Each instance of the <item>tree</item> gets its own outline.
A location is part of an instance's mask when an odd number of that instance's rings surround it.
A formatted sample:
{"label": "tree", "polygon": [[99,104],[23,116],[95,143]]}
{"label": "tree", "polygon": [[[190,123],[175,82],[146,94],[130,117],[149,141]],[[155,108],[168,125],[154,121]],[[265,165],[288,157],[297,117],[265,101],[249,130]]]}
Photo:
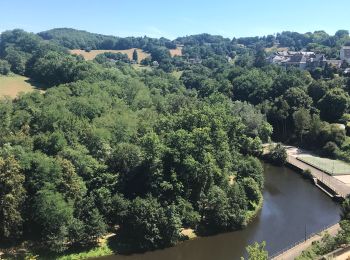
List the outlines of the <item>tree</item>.
{"label": "tree", "polygon": [[278,143],[278,144],[272,147],[271,148],[267,157],[271,162],[279,166],[280,166],[284,165],[287,161],[287,153],[285,148],[282,144]]}
{"label": "tree", "polygon": [[220,188],[214,185],[205,196],[203,193],[199,202],[199,210],[201,217],[200,224],[202,228],[202,232],[218,232],[227,230],[231,230],[234,223],[231,218],[230,210],[229,201],[225,192]]}
{"label": "tree", "polygon": [[341,243],[346,244],[350,242],[350,198],[348,195],[345,200],[343,202],[341,206],[341,211],[340,215],[341,219],[340,224],[341,230],[337,236]]}
{"label": "tree", "polygon": [[11,70],[10,71],[11,66],[10,65],[6,60],[1,60],[0,58],[0,75],[7,75],[9,74]]}
{"label": "tree", "polygon": [[300,108],[300,109],[294,112],[293,115],[295,130],[297,134],[300,138],[300,143],[302,143],[302,138],[309,130],[311,126],[311,117],[310,113],[307,109],[303,108]]}
{"label": "tree", "polygon": [[288,89],[283,96],[284,98],[287,102],[290,108],[290,112],[291,114],[293,113],[300,108],[310,109],[308,108],[310,108],[312,104],[312,100],[310,96],[306,93],[304,89],[300,87],[293,87],[289,89]]}
{"label": "tree", "polygon": [[[258,185],[254,179],[250,177],[246,177],[248,178],[245,178],[241,181],[247,197],[251,204],[251,206],[256,205],[259,203],[262,197],[262,194]],[[256,207],[250,207],[251,210],[255,208]]]}
{"label": "tree", "polygon": [[54,191],[48,190],[40,190],[34,198],[34,204],[33,213],[35,222],[38,230],[34,231],[40,234],[42,242],[47,245],[48,249],[57,252],[61,252],[65,250],[68,246],[69,238],[69,227],[73,220],[73,208],[70,204],[65,201],[60,193]]}
{"label": "tree", "polygon": [[25,190],[23,186],[25,178],[22,172],[18,163],[14,157],[10,155],[5,157],[0,157],[0,239],[9,239],[18,238],[22,233],[23,216],[22,218],[23,203],[25,198]]}
{"label": "tree", "polygon": [[273,81],[271,77],[265,73],[258,69],[252,69],[234,79],[232,82],[233,86],[233,97],[235,100],[248,101],[254,105],[258,104],[267,98],[270,91],[272,87]]}
{"label": "tree", "polygon": [[137,49],[134,49],[132,56],[132,58],[137,64],[138,62],[138,56]]}
{"label": "tree", "polygon": [[349,95],[343,90],[339,88],[335,88],[326,92],[326,94],[319,100],[318,105],[320,109],[321,118],[329,122],[337,122],[342,116],[346,110],[349,106],[350,101]]}
{"label": "tree", "polygon": [[177,213],[173,206],[163,207],[160,204],[155,198],[147,197],[146,199],[136,198],[130,205],[126,214],[123,218],[120,228],[122,239],[129,242],[134,249],[143,250],[152,249],[174,245],[180,239],[180,228],[181,222]]}
{"label": "tree", "polygon": [[268,253],[266,249],[265,250],[266,242],[264,241],[260,244],[256,242],[252,245],[248,245],[246,248],[248,255],[248,256],[247,260],[267,260],[268,258]]}
{"label": "tree", "polygon": [[76,219],[74,219],[73,223],[69,227],[69,235],[71,240],[80,244],[87,245],[96,244],[98,240],[97,239],[104,235],[106,231],[106,225],[102,216],[99,211],[96,207],[94,201],[92,197],[86,197],[79,202],[77,206],[75,211],[75,215]]}
{"label": "tree", "polygon": [[258,46],[256,49],[255,59],[254,62],[254,66],[258,67],[262,67],[266,65],[267,64],[266,59],[266,53],[263,47],[264,46]]}
{"label": "tree", "polygon": [[17,50],[12,47],[8,47],[7,49],[6,47],[6,54],[5,58],[11,66],[11,71],[13,71],[15,73],[22,75],[24,75],[25,71],[25,64],[27,60],[26,54],[23,52]]}
{"label": "tree", "polygon": [[243,179],[246,177],[250,177],[254,179],[257,183],[260,189],[262,189],[264,180],[263,173],[263,169],[261,164],[259,160],[254,157],[250,156],[246,158],[241,160],[237,166],[237,178],[238,180]]}

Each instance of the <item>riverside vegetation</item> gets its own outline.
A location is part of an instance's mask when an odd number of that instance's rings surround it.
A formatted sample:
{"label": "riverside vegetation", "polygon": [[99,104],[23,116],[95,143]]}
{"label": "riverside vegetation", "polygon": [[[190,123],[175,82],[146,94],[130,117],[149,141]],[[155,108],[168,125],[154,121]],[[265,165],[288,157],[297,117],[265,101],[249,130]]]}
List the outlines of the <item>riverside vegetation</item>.
{"label": "riverside vegetation", "polygon": [[[92,246],[107,233],[115,233],[115,251],[122,253],[147,250],[171,246],[184,239],[180,232],[181,227],[191,228],[200,234],[210,234],[243,228],[261,204],[263,183],[262,166],[256,157],[262,152],[261,144],[272,138],[302,145],[333,157],[350,158],[350,141],[345,130],[332,123],[348,123],[350,80],[341,72],[329,67],[312,72],[280,68],[265,63],[265,49],[274,43],[272,37],[229,39],[205,34],[178,38],[174,41],[144,37],[134,38],[122,38],[98,35],[70,29],[56,29],[34,35],[18,29],[1,33],[0,48],[0,73],[24,75],[47,88],[45,93],[35,92],[21,95],[13,100],[5,98],[0,101],[1,128],[0,145],[0,240],[9,247],[24,243],[35,253],[65,254],[76,248],[83,250]],[[281,43],[292,49],[324,47],[332,58],[338,46],[350,40],[348,32],[339,30],[333,37],[319,32],[306,35],[286,32],[278,35]],[[118,53],[102,53],[91,61],[85,61],[83,57],[70,54],[69,49],[141,49],[151,55],[140,62],[145,66],[159,64],[148,70],[136,70],[131,66],[128,56]],[[168,49],[174,49],[183,44],[182,56],[171,56]],[[180,72],[180,79],[173,76],[172,72]],[[331,46],[324,38],[334,40]],[[192,59],[201,59],[193,64]]]}

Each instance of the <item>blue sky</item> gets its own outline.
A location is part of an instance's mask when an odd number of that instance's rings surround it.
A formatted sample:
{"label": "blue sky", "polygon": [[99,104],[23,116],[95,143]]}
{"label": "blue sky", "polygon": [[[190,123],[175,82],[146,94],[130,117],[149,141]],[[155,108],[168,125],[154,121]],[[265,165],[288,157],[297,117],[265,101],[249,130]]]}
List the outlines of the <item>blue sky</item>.
{"label": "blue sky", "polygon": [[67,27],[86,30],[92,32],[120,36],[140,36],[147,35],[151,37],[164,37],[172,39],[181,36],[206,32],[213,34],[219,34],[229,38],[245,36],[265,35],[288,30],[300,32],[314,31],[322,29],[332,34],[339,29],[350,29],[350,0],[212,0],[83,0],[0,0],[0,32],[8,29],[21,28],[27,31],[38,32],[59,27]]}

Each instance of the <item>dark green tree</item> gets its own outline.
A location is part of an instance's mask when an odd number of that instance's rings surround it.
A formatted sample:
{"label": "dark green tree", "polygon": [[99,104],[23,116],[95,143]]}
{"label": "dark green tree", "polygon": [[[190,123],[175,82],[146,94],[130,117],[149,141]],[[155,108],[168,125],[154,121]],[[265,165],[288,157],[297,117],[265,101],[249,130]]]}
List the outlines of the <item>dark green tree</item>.
{"label": "dark green tree", "polygon": [[23,186],[25,178],[16,159],[12,156],[7,156],[3,157],[0,157],[0,239],[10,239],[19,238],[22,233],[23,215],[22,217],[23,209],[23,204],[25,197],[25,190]]}
{"label": "dark green tree", "polygon": [[339,88],[335,88],[328,91],[327,92],[318,103],[318,105],[320,109],[321,118],[329,122],[337,122],[342,116],[346,110],[349,106],[350,101],[349,95],[343,90]]}
{"label": "dark green tree", "polygon": [[134,49],[132,56],[132,58],[137,64],[138,62],[138,56],[137,49]]}
{"label": "dark green tree", "polygon": [[131,243],[130,245],[136,249],[143,250],[152,249],[174,245],[180,239],[180,229],[181,221],[174,207],[172,206],[164,207],[163,208],[155,198],[149,197],[145,199],[137,198],[131,203],[127,212],[122,221],[120,229],[123,239]]}

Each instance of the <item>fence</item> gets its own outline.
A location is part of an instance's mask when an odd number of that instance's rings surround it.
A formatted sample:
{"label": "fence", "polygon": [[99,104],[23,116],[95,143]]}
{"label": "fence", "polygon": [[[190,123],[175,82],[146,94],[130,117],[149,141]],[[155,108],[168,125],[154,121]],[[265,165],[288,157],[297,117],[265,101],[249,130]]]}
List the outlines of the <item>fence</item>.
{"label": "fence", "polygon": [[271,256],[269,256],[269,259],[274,259],[280,256],[288,251],[293,249],[310,239],[315,236],[327,230],[333,228],[331,227],[335,227],[338,223],[334,223],[336,224],[331,224],[322,228],[322,229],[316,232],[310,234],[305,238],[300,240],[285,248],[279,251]]}
{"label": "fence", "polygon": [[[344,198],[346,197],[348,193],[343,193],[345,192],[340,191],[340,189],[336,187],[337,185],[341,186],[345,185],[344,183],[337,179],[332,176],[329,175],[316,167],[301,160],[292,156],[289,156],[288,161],[288,163],[292,164],[295,167],[300,169],[301,170],[309,169],[311,171],[311,175],[317,179],[319,181],[325,185],[334,192],[334,193],[339,195]],[[306,168],[299,164],[302,163],[311,166],[311,168]],[[315,170],[311,169],[314,168],[320,172],[321,173],[317,174],[313,172]],[[322,174],[321,175],[321,176],[318,175]]]}

